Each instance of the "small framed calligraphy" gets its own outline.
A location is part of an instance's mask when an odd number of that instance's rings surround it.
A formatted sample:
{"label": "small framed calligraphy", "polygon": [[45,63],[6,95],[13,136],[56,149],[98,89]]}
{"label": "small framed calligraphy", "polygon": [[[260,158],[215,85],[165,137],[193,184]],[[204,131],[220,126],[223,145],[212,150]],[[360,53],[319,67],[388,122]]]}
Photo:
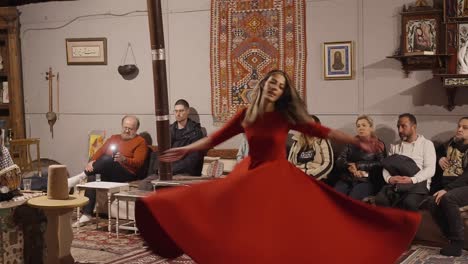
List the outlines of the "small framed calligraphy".
{"label": "small framed calligraphy", "polygon": [[107,38],[66,38],[66,43],[67,65],[107,65]]}

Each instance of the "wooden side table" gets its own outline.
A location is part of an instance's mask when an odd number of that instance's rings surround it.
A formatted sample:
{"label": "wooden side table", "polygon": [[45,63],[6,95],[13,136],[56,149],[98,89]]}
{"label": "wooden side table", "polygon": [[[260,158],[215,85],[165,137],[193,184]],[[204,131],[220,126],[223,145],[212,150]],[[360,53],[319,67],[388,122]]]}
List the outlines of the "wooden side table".
{"label": "wooden side table", "polygon": [[54,200],[50,199],[46,196],[38,197],[28,200],[28,205],[37,208],[44,210],[47,218],[47,227],[45,236],[47,251],[45,263],[52,264],[71,264],[75,262],[70,252],[70,248],[73,239],[73,235],[71,223],[71,219],[72,213],[75,207],[80,207],[88,203],[89,198],[71,195],[68,200]]}

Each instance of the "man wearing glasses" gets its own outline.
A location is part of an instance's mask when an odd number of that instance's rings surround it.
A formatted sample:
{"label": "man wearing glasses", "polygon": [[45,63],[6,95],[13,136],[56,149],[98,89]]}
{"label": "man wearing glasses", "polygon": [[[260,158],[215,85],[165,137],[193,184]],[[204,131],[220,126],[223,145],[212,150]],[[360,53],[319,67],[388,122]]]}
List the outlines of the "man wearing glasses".
{"label": "man wearing glasses", "polygon": [[[174,108],[174,113],[176,121],[170,125],[171,141],[171,148],[182,147],[190,144],[204,137],[200,124],[188,118],[190,107],[188,102],[182,98],[176,101]],[[172,175],[179,175],[200,176],[203,164],[203,152],[194,152],[188,154],[181,159],[172,163]]]}
{"label": "man wearing glasses", "polygon": [[[136,174],[143,165],[146,158],[148,149],[145,140],[140,136],[136,134],[140,124],[139,119],[135,116],[127,115],[122,118],[122,130],[120,134],[112,135],[98,151],[93,156],[83,172],[73,177],[69,178],[68,183],[69,187],[73,187],[87,177],[89,182],[96,180],[96,174],[100,174],[103,181],[116,182],[128,182],[136,180]],[[75,225],[80,225],[91,220],[91,216],[96,202],[96,191],[88,188],[85,192],[85,196],[89,198],[89,203],[83,209],[83,214]]]}
{"label": "man wearing glasses", "polygon": [[[183,99],[176,100],[174,107],[174,114],[176,121],[170,125],[171,144],[171,148],[178,147],[182,147],[190,144],[205,136],[199,123],[196,122],[189,118],[190,108],[189,103]],[[172,163],[172,175],[200,176],[202,170],[204,152],[194,152],[187,155],[181,159]],[[138,189],[151,191],[153,188],[151,181],[155,180],[159,178],[157,174],[158,166],[157,153],[151,153],[150,170],[154,173],[140,181]]]}

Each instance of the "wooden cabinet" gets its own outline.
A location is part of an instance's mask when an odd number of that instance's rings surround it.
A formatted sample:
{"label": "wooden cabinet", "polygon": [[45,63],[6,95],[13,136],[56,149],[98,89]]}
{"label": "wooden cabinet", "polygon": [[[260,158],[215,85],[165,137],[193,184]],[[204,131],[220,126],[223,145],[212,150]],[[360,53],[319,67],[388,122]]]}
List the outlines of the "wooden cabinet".
{"label": "wooden cabinet", "polygon": [[425,70],[432,69],[434,77],[441,79],[442,86],[445,90],[448,98],[448,103],[445,107],[451,112],[455,106],[455,98],[458,88],[468,88],[468,0],[461,1],[455,0],[444,0],[443,2],[439,1],[433,1],[432,7],[420,3],[423,1],[416,1],[415,5],[407,8],[405,5],[401,13],[402,29],[400,47],[391,58],[401,60],[403,71],[407,74],[412,71],[417,70]]}
{"label": "wooden cabinet", "polygon": [[[0,105],[0,120],[0,124],[4,129],[12,129],[14,138],[25,138],[24,102],[22,82],[21,57],[19,35],[19,15],[16,7],[0,7],[0,52],[3,68],[0,65],[0,82],[2,90],[2,99]],[[8,102],[3,101],[3,89],[8,89]]]}
{"label": "wooden cabinet", "polygon": [[447,53],[452,55],[446,59],[447,68],[438,74],[434,74],[435,77],[440,78],[443,88],[445,88],[448,98],[448,102],[447,109],[451,111],[455,106],[455,97],[458,89],[464,89],[468,88],[468,8],[468,4],[463,2],[459,2],[455,0],[444,0],[444,13],[445,35],[446,35],[445,42]]}
{"label": "wooden cabinet", "polygon": [[442,23],[443,17],[443,10],[435,7],[423,6],[412,6],[408,7],[404,6],[401,15],[401,29],[400,46],[393,56],[386,57],[401,60],[402,68],[406,75],[415,70],[426,70],[430,69],[435,73],[445,72],[446,60],[450,55],[446,53],[444,29],[446,25]]}

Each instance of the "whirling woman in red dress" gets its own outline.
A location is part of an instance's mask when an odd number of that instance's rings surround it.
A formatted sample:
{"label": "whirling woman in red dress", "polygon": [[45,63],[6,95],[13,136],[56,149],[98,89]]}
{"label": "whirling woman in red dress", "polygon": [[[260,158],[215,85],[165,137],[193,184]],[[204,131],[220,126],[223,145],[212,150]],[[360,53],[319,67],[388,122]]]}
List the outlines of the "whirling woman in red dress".
{"label": "whirling woman in red dress", "polygon": [[376,151],[382,146],[377,142],[363,142],[352,136],[317,124],[308,115],[305,106],[290,82],[286,73],[275,69],[267,74],[257,87],[256,99],[248,108],[241,111],[219,131],[188,146],[168,150],[159,158],[163,161],[172,162],[191,152],[208,149],[240,133],[245,133],[250,147],[249,154],[226,178],[197,184],[190,187],[177,187],[163,190],[137,201],[135,214],[138,228],[150,248],[157,254],[164,257],[173,258],[185,253],[199,264],[232,263],[238,264],[291,263],[386,263],[393,264],[408,247],[418,227],[420,216],[416,213],[394,209],[374,207],[352,199],[336,192],[324,184],[308,176],[287,161],[285,144],[288,131],[292,129],[310,135],[358,145],[367,151]]}

